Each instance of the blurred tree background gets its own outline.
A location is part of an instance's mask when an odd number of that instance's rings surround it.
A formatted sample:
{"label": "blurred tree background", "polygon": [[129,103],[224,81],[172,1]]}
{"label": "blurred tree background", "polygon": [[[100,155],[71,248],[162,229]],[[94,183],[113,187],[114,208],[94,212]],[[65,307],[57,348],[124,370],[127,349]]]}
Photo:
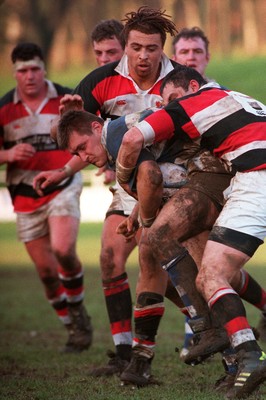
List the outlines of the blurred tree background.
{"label": "blurred tree background", "polygon": [[[101,20],[110,18],[123,19],[125,13],[136,9],[143,4],[165,10],[172,18],[178,29],[187,26],[199,26],[205,31],[210,40],[212,54],[219,54],[223,56],[229,56],[233,54],[240,56],[253,56],[266,54],[266,0],[148,0],[144,1],[136,0],[47,0],[0,0],[0,39],[1,75],[6,71],[10,70],[10,53],[13,47],[20,41],[34,41],[40,45],[44,52],[49,70],[62,71],[72,66],[96,67],[90,44],[90,33],[95,24]],[[172,55],[171,40],[169,37],[165,49],[168,56]]]}

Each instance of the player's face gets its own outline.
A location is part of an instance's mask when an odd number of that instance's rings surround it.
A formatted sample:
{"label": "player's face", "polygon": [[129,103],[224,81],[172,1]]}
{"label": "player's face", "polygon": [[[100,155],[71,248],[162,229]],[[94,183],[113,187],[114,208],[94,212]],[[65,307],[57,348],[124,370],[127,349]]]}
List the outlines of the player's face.
{"label": "player's face", "polygon": [[205,70],[208,64],[210,58],[208,53],[207,53],[204,41],[200,37],[191,38],[187,39],[181,38],[175,45],[175,52],[173,58],[175,61],[183,65],[185,65],[195,69],[202,75],[205,76]]}
{"label": "player's face", "polygon": [[163,52],[162,40],[160,34],[145,34],[136,30],[132,30],[129,34],[125,49],[125,53],[127,54],[128,58],[128,62],[129,72],[132,77],[137,83],[139,79],[143,80],[148,79],[149,81],[152,77],[155,83],[160,67],[160,63]]}
{"label": "player's face", "polygon": [[44,69],[39,66],[35,65],[27,65],[15,71],[15,78],[17,82],[17,86],[19,91],[22,95],[34,98],[39,96],[44,89],[46,84],[45,83],[45,75],[46,73]]}
{"label": "player's face", "polygon": [[82,161],[92,164],[98,167],[102,167],[106,164],[107,160],[107,154],[103,147],[101,143],[101,134],[99,134],[99,130],[92,128],[92,135],[81,134],[74,130],[71,134],[69,140],[69,145],[68,149],[72,155],[78,155]]}
{"label": "player's face", "polygon": [[181,87],[177,87],[171,82],[165,85],[165,86],[162,93],[163,102],[164,107],[165,106],[171,101],[177,98],[180,98],[187,95],[194,93],[199,89],[199,85],[194,81],[190,81],[193,82],[189,85],[188,90],[186,90]]}
{"label": "player's face", "polygon": [[97,64],[100,66],[116,61],[120,60],[123,55],[124,51],[119,41],[116,37],[114,37],[109,39],[105,39],[99,42],[93,41],[93,49],[94,51]]}

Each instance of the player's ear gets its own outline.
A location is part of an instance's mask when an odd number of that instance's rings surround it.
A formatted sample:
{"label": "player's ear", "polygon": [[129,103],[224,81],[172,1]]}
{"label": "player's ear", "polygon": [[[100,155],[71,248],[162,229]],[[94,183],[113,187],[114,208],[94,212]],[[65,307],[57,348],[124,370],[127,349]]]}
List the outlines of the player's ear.
{"label": "player's ear", "polygon": [[91,124],[91,129],[92,127],[93,132],[100,134],[101,134],[102,130],[102,125],[101,123],[97,121],[93,121]]}
{"label": "player's ear", "polygon": [[189,86],[193,93],[197,92],[199,90],[200,86],[198,82],[196,80],[192,79],[189,84]]}

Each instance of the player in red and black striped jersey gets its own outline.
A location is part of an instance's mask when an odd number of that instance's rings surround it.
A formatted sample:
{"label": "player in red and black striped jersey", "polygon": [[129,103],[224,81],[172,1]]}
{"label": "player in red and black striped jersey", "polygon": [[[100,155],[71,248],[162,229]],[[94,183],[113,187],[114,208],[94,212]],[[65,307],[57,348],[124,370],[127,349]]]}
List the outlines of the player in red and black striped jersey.
{"label": "player in red and black striped jersey", "polygon": [[[38,45],[31,43],[21,43],[14,48],[11,55],[17,86],[0,99],[0,164],[7,164],[6,183],[10,193],[17,219],[17,225],[18,237],[25,245],[27,251],[34,263],[40,278],[44,286],[47,298],[61,320],[68,330],[69,336],[68,342],[63,350],[67,352],[79,352],[89,347],[92,340],[92,327],[83,305],[84,291],[82,266],[75,250],[80,216],[79,209],[79,198],[82,188],[81,175],[72,176],[71,169],[66,165],[72,156],[68,152],[60,150],[50,136],[51,121],[57,117],[61,98],[72,90],[45,79],[45,67],[42,52]],[[40,197],[33,188],[32,183],[35,176],[41,171],[55,168],[59,170],[62,180],[61,185],[53,185]]]}
{"label": "player in red and black striped jersey", "polygon": [[[135,166],[138,155],[143,147],[175,136],[182,140],[199,141],[202,147],[206,148],[223,161],[224,165],[235,174],[225,196],[225,205],[214,225],[205,249],[201,266],[197,279],[197,287],[208,303],[212,313],[222,324],[227,332],[231,345],[237,353],[238,371],[232,388],[227,392],[227,398],[240,398],[248,396],[266,379],[266,355],[260,348],[248,323],[244,306],[238,294],[231,286],[234,277],[262,243],[266,235],[265,228],[266,215],[265,196],[266,174],[266,107],[262,103],[243,94],[223,89],[212,83],[207,83],[198,72],[185,66],[179,66],[165,78],[161,89],[170,101],[174,98],[164,109],[151,115],[131,129],[124,136],[117,160],[117,169],[121,168],[121,175],[117,170],[117,177],[122,176],[121,183],[127,181],[122,172]],[[159,232],[169,225],[170,218],[166,221],[160,219],[160,215],[147,233],[153,252],[163,265],[171,266],[162,249]],[[172,257],[178,244],[172,239]],[[178,99],[176,99],[176,88],[178,88]],[[168,274],[171,276],[171,267]]]}

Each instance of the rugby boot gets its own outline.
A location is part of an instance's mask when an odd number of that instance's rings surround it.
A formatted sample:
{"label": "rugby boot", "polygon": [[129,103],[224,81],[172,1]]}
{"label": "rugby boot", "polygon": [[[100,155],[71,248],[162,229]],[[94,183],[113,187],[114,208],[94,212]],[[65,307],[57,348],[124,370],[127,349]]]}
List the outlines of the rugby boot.
{"label": "rugby boot", "polygon": [[107,364],[101,367],[96,368],[91,371],[90,375],[96,377],[107,376],[111,376],[115,375],[119,376],[125,369],[128,365],[129,361],[125,359],[123,359],[111,350],[108,350],[107,353],[108,358],[109,356],[109,360]]}
{"label": "rugby boot", "polygon": [[218,379],[216,381],[214,387],[215,392],[220,393],[225,393],[228,391],[233,387],[236,375],[233,375],[229,373],[226,373]]}
{"label": "rugby boot", "polygon": [[196,365],[202,362],[211,356],[218,352],[222,352],[230,346],[229,338],[224,328],[211,328],[204,331],[194,334],[188,348],[188,352],[181,358],[185,363],[191,365]]}
{"label": "rugby boot", "polygon": [[266,316],[263,315],[265,314],[262,314],[258,325],[257,328],[258,331],[260,336],[260,340],[264,342],[266,342]]}
{"label": "rugby boot", "polygon": [[71,324],[66,326],[68,330],[69,334],[68,340],[63,350],[64,353],[78,353],[89,348],[91,346],[93,337],[93,328],[91,322],[91,318],[88,314],[83,304],[76,306],[68,306],[70,316],[72,321]]}
{"label": "rugby boot", "polygon": [[141,345],[138,345],[133,348],[131,360],[126,369],[121,373],[120,379],[123,385],[132,385],[140,387],[152,384],[157,383],[152,377],[151,372],[151,364],[154,357],[154,352],[150,349]]}
{"label": "rugby boot", "polygon": [[220,393],[224,393],[226,392],[233,387],[238,368],[237,363],[236,357],[236,353],[234,349],[230,347],[230,348],[226,349],[222,354],[222,362],[224,367],[225,373],[225,374],[218,379],[215,383],[214,388],[216,392]]}
{"label": "rugby boot", "polygon": [[244,350],[242,350],[237,353],[236,358],[237,356],[238,369],[233,386],[227,393],[225,397],[227,399],[243,399],[247,397],[256,390],[258,389],[260,384],[266,381],[266,354],[261,351],[253,351],[247,352]]}

